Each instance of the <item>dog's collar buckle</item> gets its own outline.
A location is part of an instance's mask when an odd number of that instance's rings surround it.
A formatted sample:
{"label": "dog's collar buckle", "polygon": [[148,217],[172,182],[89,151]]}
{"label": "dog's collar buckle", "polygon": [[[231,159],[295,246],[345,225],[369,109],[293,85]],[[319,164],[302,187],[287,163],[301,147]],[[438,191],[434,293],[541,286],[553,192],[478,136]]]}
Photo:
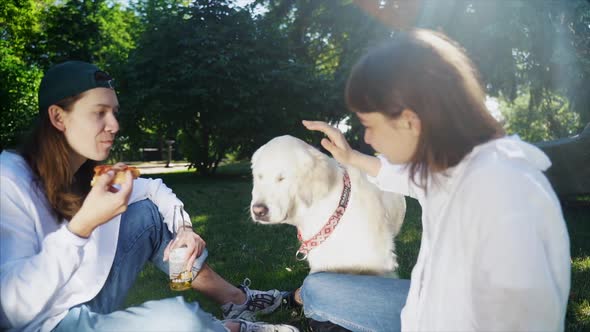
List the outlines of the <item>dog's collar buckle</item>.
{"label": "dog's collar buckle", "polygon": [[298,249],[295,255],[296,260],[301,261],[305,260],[307,257],[307,252],[306,252],[299,250]]}

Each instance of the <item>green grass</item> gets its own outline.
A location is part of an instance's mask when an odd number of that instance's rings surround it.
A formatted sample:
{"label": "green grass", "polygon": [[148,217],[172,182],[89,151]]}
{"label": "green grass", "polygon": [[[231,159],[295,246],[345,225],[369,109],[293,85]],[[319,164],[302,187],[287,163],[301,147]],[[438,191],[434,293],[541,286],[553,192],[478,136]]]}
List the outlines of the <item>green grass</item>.
{"label": "green grass", "polygon": [[[307,264],[296,260],[294,255],[298,247],[295,228],[287,225],[267,226],[255,224],[249,219],[248,207],[250,201],[251,181],[247,163],[222,166],[214,178],[197,177],[193,172],[151,175],[146,177],[160,177],[181,198],[191,216],[194,228],[206,240],[210,253],[208,260],[213,269],[231,283],[238,284],[246,277],[250,278],[254,289],[276,289],[287,290],[298,288],[308,272]],[[590,331],[590,208],[585,203],[563,208],[571,240],[572,266],[572,286],[566,321],[566,331]],[[149,300],[181,295],[190,301],[198,301],[205,310],[220,317],[221,313],[218,305],[193,291],[177,293],[168,290],[167,275],[148,264],[141,273],[127,300],[126,305],[137,305]],[[420,218],[421,212],[419,204],[414,199],[408,199],[408,207],[405,222],[396,240],[396,249],[400,266],[398,271],[401,278],[409,278],[419,250],[421,231]],[[260,319],[273,322],[286,322],[297,326],[304,331],[309,331],[301,312],[283,309],[278,312]]]}
{"label": "green grass", "polygon": [[581,205],[575,204],[572,206],[564,205],[564,213],[567,224],[570,237],[570,249],[572,261],[572,281],[566,321],[566,330],[571,331],[590,331],[590,204]]}

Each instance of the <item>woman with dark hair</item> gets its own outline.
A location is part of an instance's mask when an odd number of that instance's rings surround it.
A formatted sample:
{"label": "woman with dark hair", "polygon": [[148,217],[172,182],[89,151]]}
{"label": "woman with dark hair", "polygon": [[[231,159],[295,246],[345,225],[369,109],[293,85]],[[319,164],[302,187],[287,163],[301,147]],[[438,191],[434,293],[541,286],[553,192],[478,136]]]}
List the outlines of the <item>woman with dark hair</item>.
{"label": "woman with dark hair", "polygon": [[[117,117],[119,106],[110,76],[92,64],[78,61],[70,61],[53,66],[44,76],[39,89],[39,121],[29,140],[19,152],[4,151],[0,154],[1,200],[0,229],[0,328],[18,331],[93,331],[97,330],[170,331],[297,331],[289,326],[249,322],[258,313],[269,313],[280,305],[283,294],[277,290],[264,291],[250,290],[247,283],[237,289],[214,272],[204,261],[207,256],[205,241],[191,228],[173,224],[174,207],[182,204],[175,194],[158,179],[133,179],[128,170],[122,185],[110,185],[115,174],[112,170],[100,176],[92,187],[93,166],[107,158],[119,128]],[[186,303],[182,297],[146,302],[140,306],[122,309],[126,295],[146,262],[150,261],[167,274],[169,250],[187,246],[186,269],[195,272],[191,287],[221,304],[226,321],[219,321],[200,309],[198,303]],[[123,170],[125,165],[121,163],[114,165],[115,170]],[[191,220],[183,209],[184,220]],[[172,232],[178,233],[172,242]]]}
{"label": "woman with dark hair", "polygon": [[460,47],[442,34],[425,30],[415,30],[397,34],[390,43],[367,53],[354,67],[346,86],[346,102],[365,128],[364,140],[380,154],[376,157],[362,154],[351,149],[340,131],[323,122],[303,121],[307,129],[322,131],[327,137],[320,142],[339,162],[360,168],[383,190],[394,191],[417,199],[422,207],[422,235],[419,255],[409,281],[378,277],[319,273],[307,277],[301,291],[305,315],[317,322],[331,322],[353,331],[528,331],[532,330],[555,331],[563,330],[570,283],[569,239],[558,199],[543,173],[551,163],[542,151],[514,136],[509,138],[495,119],[489,114],[484,103],[485,94],[478,80],[476,69]]}

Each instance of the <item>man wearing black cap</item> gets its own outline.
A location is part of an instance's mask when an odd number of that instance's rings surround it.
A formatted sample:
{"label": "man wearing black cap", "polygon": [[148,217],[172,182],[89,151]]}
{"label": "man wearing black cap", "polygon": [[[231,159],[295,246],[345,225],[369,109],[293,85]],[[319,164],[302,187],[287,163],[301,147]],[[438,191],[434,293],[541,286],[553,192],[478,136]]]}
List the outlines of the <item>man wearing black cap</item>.
{"label": "man wearing black cap", "polygon": [[[128,171],[123,185],[115,186],[110,184],[114,175],[112,171],[100,176],[94,185],[90,186],[94,165],[107,159],[119,128],[117,117],[119,106],[111,77],[94,65],[78,61],[70,61],[53,66],[44,76],[39,89],[39,120],[28,140],[18,152],[3,151],[0,155],[1,199],[0,234],[0,328],[33,331],[85,331],[108,330],[177,331],[289,331],[297,331],[291,326],[248,322],[257,313],[271,312],[279,306],[282,296],[278,290],[264,291],[251,290],[245,284],[239,289],[229,284],[203,262],[206,253],[205,242],[189,227],[179,229],[177,238],[171,244],[173,206],[183,204],[160,179],[133,179]],[[137,275],[148,260],[167,273],[166,248],[188,246],[190,254],[186,265],[197,272],[192,287],[224,305],[226,321],[219,321],[201,310],[197,303],[187,303],[180,297],[148,302],[123,310],[122,304]]]}

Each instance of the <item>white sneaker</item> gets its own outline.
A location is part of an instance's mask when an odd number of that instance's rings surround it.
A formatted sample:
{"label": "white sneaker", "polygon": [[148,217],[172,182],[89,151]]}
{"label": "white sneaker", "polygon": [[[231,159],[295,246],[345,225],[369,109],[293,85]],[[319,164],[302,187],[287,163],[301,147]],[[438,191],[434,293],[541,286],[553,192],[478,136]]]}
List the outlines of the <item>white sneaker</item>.
{"label": "white sneaker", "polygon": [[283,296],[283,293],[275,289],[266,291],[252,290],[249,288],[250,284],[250,279],[246,278],[243,283],[239,287],[246,295],[246,302],[242,304],[227,303],[221,306],[224,319],[242,319],[250,321],[255,320],[257,314],[267,314],[272,312],[278,308],[281,304]]}
{"label": "white sneaker", "polygon": [[300,332],[297,328],[289,325],[281,324],[273,324],[262,322],[252,322],[244,320],[238,319],[231,319],[222,321],[223,323],[228,322],[239,323],[239,332]]}

